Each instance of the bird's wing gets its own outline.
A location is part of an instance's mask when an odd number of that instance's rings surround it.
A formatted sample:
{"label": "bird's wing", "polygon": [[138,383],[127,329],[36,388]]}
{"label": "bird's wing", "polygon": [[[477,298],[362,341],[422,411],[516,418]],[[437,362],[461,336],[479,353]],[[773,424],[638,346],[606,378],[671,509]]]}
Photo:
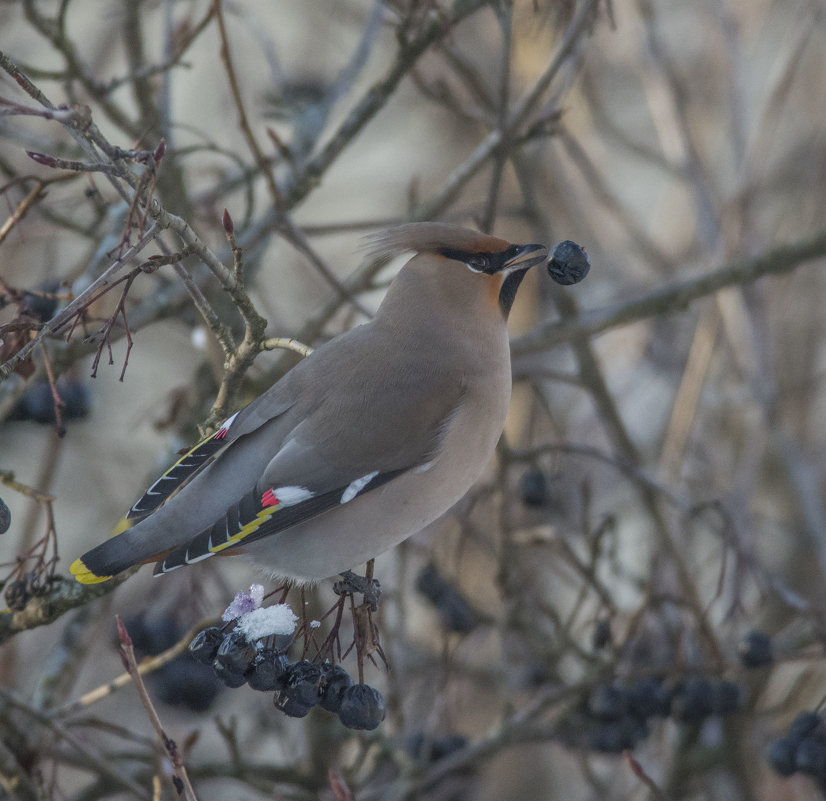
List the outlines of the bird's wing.
{"label": "bird's wing", "polygon": [[368,473],[333,489],[310,489],[299,485],[278,487],[261,492],[256,488],[228,509],[226,515],[209,528],[199,533],[185,545],[174,549],[156,563],[154,574],[165,573],[188,564],[192,564],[216,554],[254,542],[329,511],[392,480],[407,470]]}
{"label": "bird's wing", "polygon": [[334,510],[412,470],[424,469],[438,457],[441,436],[461,402],[464,381],[455,376],[434,376],[424,385],[417,373],[403,368],[383,377],[382,403],[376,408],[365,406],[365,397],[374,397],[379,387],[367,388],[358,381],[345,381],[328,393],[312,414],[302,420],[275,455],[255,485],[236,502],[215,523],[164,556],[155,566],[156,575],[274,535],[301,522]]}
{"label": "bird's wing", "polygon": [[190,482],[210,464],[222,456],[237,439],[256,430],[264,423],[283,414],[294,404],[295,397],[290,391],[292,382],[282,381],[272,387],[278,392],[269,391],[224,421],[218,431],[204,438],[182,456],[152,484],[126,514],[126,519],[142,519],[154,512]]}

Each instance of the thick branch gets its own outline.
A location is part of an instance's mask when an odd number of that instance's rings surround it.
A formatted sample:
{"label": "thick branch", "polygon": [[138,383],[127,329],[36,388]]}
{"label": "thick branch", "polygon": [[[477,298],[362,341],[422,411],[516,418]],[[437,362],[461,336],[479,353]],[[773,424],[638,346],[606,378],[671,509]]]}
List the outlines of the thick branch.
{"label": "thick branch", "polygon": [[73,580],[57,577],[50,582],[46,593],[33,597],[23,609],[18,611],[8,610],[0,611],[0,646],[19,632],[51,623],[65,613],[75,608],[80,607],[112,591],[135,572],[136,568],[125,571],[109,581],[91,585],[83,585]]}

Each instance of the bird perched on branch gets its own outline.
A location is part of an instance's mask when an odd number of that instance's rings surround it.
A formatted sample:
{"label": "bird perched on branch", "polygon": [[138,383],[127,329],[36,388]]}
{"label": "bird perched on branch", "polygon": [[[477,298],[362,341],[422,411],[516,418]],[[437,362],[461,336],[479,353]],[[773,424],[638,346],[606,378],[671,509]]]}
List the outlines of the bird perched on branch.
{"label": "bird perched on branch", "polygon": [[104,581],[135,564],[154,561],[156,575],[222,553],[243,552],[272,574],[300,583],[315,581],[360,565],[425,527],[454,505],[481,475],[502,432],[512,390],[507,317],[526,270],[544,261],[548,253],[544,245],[520,244],[443,223],[414,223],[390,229],[373,238],[373,253],[381,258],[412,250],[415,254],[395,277],[373,319],[339,336],[315,350],[262,395],[224,422],[218,431],[193,448],[155,482],[127,515],[138,523],[77,559],[69,569],[82,584]]}

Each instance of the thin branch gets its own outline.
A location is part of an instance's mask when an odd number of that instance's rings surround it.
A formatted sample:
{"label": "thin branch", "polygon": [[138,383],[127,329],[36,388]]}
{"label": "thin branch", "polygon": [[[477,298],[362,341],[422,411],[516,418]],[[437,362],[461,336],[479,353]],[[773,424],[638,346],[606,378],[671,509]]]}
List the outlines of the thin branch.
{"label": "thin branch", "polygon": [[16,224],[20,222],[34,205],[45,197],[43,190],[46,182],[41,180],[37,180],[34,187],[17,206],[11,216],[0,227],[0,245],[2,243]]}
{"label": "thin branch", "polygon": [[15,354],[0,366],[0,381],[8,377],[14,369],[15,365],[24,360],[43,338],[49,334],[56,333],[86,308],[99,291],[104,288],[111,288],[114,284],[113,277],[157,235],[156,226],[152,225],[143,235],[138,242],[117,259],[89,286],[76,298],[50,320],[46,322],[33,338]]}
{"label": "thin branch", "polygon": [[293,351],[305,357],[311,353],[314,349],[293,338],[270,338],[261,343],[263,350],[267,350],[284,349]]}
{"label": "thin branch", "polygon": [[433,44],[447,35],[451,28],[487,4],[487,0],[456,0],[447,24],[445,19],[434,15],[415,39],[405,42],[400,49],[393,64],[384,77],[369,89],[343,122],[327,144],[309,163],[297,181],[284,193],[287,207],[292,208],[310,192],[319,183],[322,176],[345,148],[383,107],[398,85],[416,62]]}
{"label": "thin branch", "polygon": [[182,795],[188,801],[198,801],[191,784],[179,750],[177,744],[166,733],[147,691],[137,664],[131,639],[121,618],[116,616],[122,660],[135,685],[142,703],[153,727],[157,734],[171,763],[174,775],[173,782],[178,795]]}
{"label": "thin branch", "polygon": [[550,347],[570,341],[577,336],[592,337],[612,329],[644,320],[663,314],[685,309],[693,301],[731,286],[749,284],[767,275],[779,275],[790,272],[806,262],[826,256],[826,229],[821,229],[803,240],[779,245],[755,257],[742,259],[695,278],[669,284],[637,300],[611,307],[584,312],[574,318],[550,324],[518,338],[511,344],[514,358],[545,351]]}
{"label": "thin branch", "polygon": [[[130,684],[133,680],[132,673],[126,671],[110,681],[86,693],[73,702],[49,711],[49,716],[53,718],[64,718],[74,714],[109,696],[118,690]],[[194,624],[176,643],[159,654],[143,659],[137,666],[137,673],[142,676],[159,669],[186,651],[194,636],[204,628],[218,624],[218,620],[214,618],[205,618]]]}
{"label": "thin branch", "polygon": [[6,704],[19,710],[34,721],[44,726],[64,741],[83,757],[87,765],[110,779],[118,787],[126,789],[138,798],[150,801],[151,797],[146,790],[120,771],[108,761],[96,753],[65,726],[61,722],[50,719],[44,712],[36,709],[17,695],[12,689],[0,684],[0,697]]}
{"label": "thin branch", "polygon": [[453,171],[439,192],[413,212],[412,218],[422,220],[431,219],[443,208],[458,196],[459,192],[506,140],[515,136],[520,128],[535,109],[561,67],[573,53],[581,37],[591,22],[599,0],[585,0],[577,8],[556,50],[552,55],[546,67],[531,89],[519,100],[503,125],[492,130],[460,166]]}

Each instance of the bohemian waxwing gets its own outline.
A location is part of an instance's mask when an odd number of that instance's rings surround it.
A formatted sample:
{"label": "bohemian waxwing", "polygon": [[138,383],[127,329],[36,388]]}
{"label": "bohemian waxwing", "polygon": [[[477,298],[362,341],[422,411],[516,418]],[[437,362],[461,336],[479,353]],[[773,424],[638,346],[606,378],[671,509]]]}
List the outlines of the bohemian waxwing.
{"label": "bohemian waxwing", "polygon": [[385,258],[406,251],[416,252],[394,279],[373,319],[320,346],[253,402],[224,422],[218,431],[195,446],[155,482],[126,515],[140,522],[77,559],[69,569],[82,584],[104,581],[135,564],[156,560],[156,575],[222,552],[244,552],[269,573],[300,583],[319,580],[362,564],[430,524],[460,499],[483,472],[502,432],[511,394],[511,372],[506,319],[526,270],[546,259],[547,249],[539,244],[513,245],[502,239],[443,223],[414,223],[393,228],[374,237],[374,255]]}

